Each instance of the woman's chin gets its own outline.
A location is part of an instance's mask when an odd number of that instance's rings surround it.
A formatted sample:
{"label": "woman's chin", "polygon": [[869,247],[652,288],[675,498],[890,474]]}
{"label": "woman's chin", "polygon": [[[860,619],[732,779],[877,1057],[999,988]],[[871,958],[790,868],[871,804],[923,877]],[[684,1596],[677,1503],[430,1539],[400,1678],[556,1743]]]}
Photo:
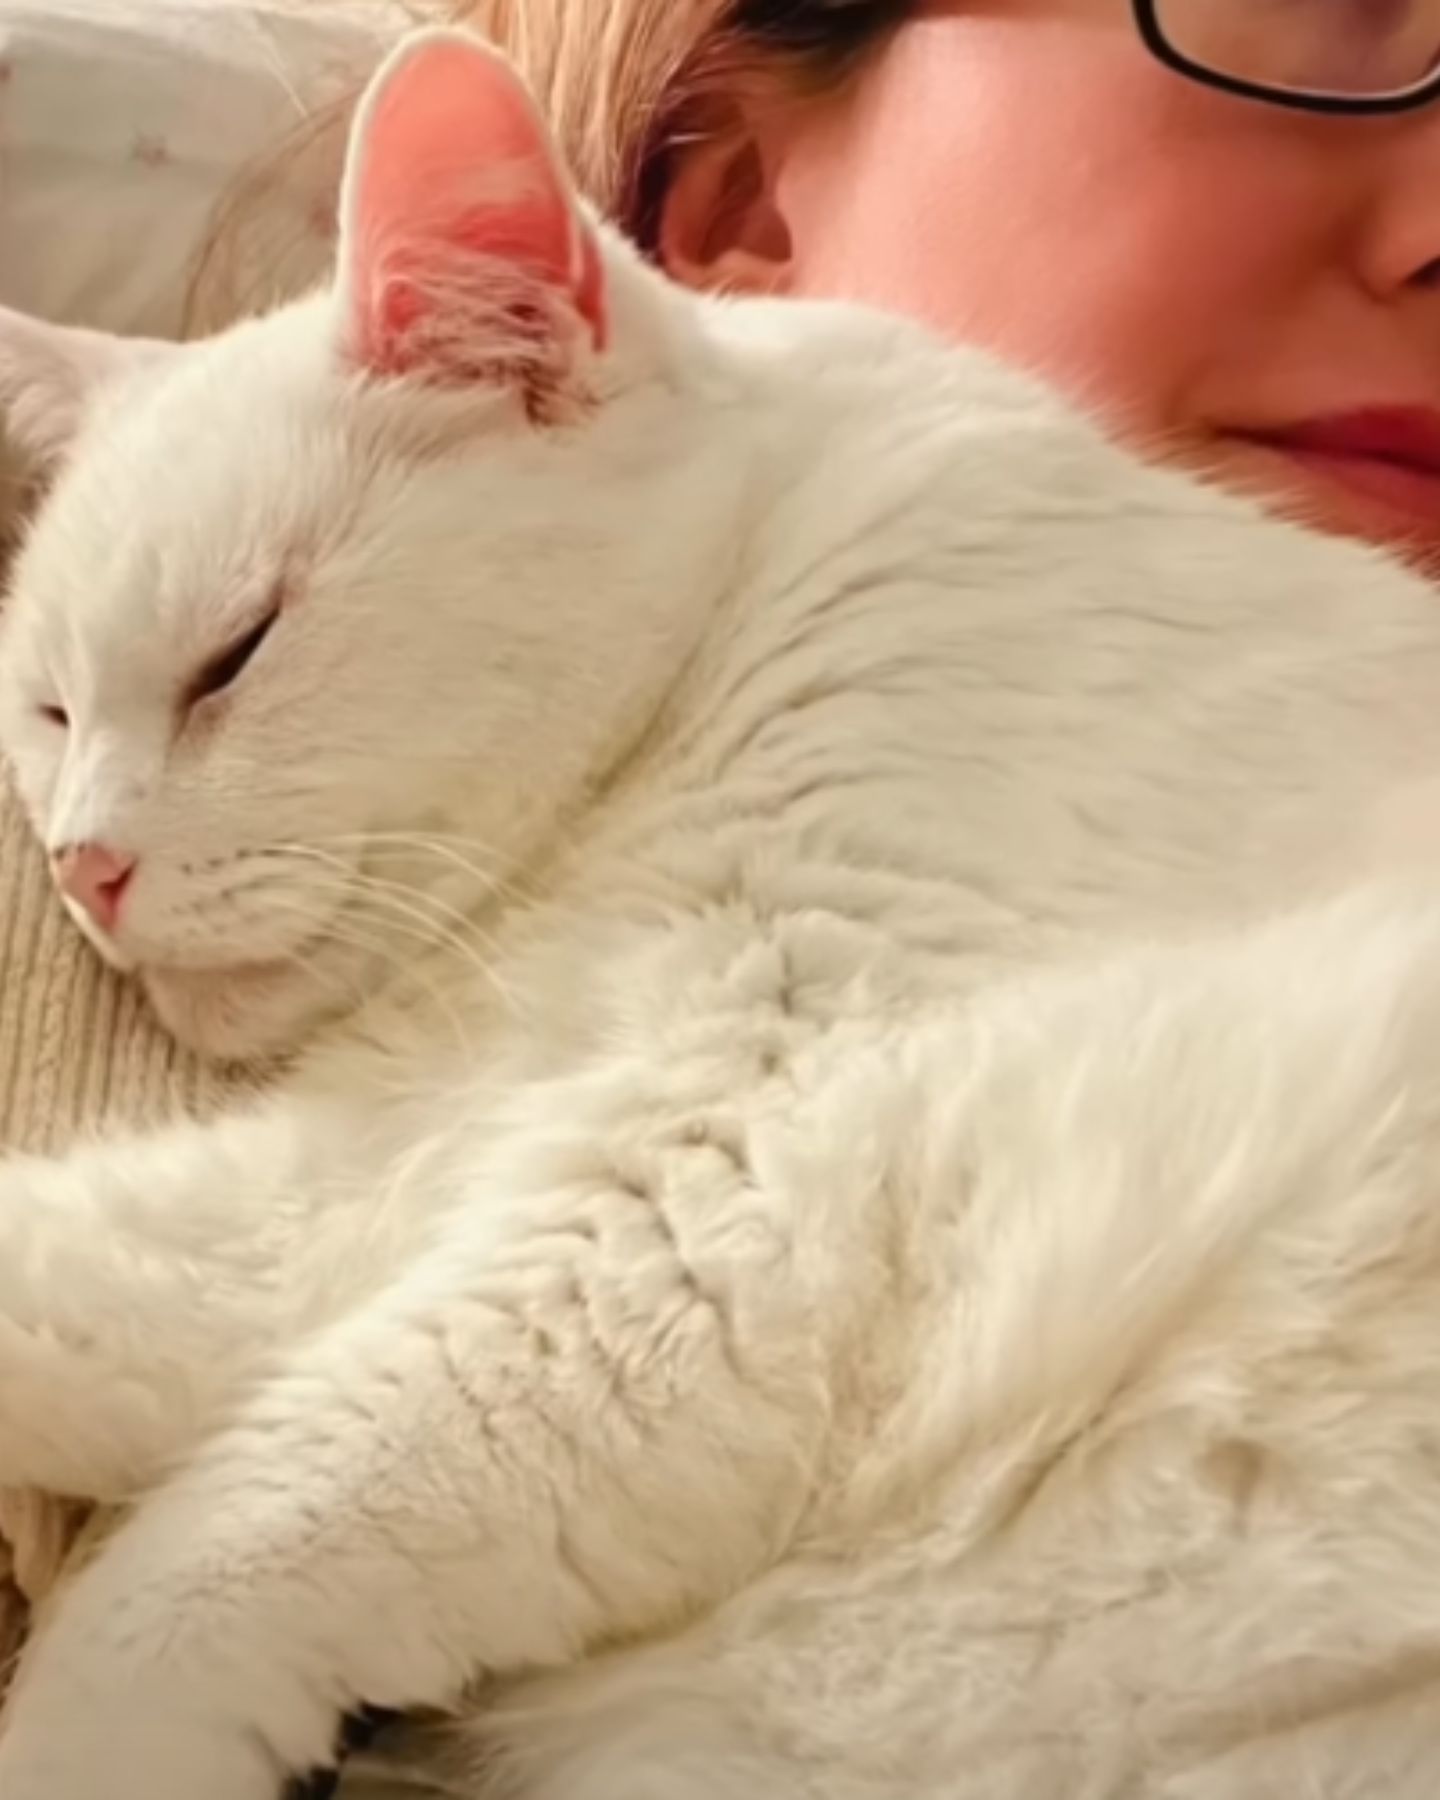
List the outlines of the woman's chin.
{"label": "woman's chin", "polygon": [[160,1023],[183,1047],[214,1063],[253,1066],[271,1063],[297,1047],[313,1030],[337,1011],[336,988],[300,963],[288,962],[243,965],[209,970],[141,968],[141,984]]}

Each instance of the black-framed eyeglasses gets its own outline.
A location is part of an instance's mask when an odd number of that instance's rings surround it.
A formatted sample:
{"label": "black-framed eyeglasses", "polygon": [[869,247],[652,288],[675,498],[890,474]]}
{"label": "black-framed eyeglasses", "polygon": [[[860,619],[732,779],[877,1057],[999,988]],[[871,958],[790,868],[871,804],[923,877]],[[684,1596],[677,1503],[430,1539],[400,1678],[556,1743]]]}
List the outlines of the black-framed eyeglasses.
{"label": "black-framed eyeglasses", "polygon": [[1440,98],[1440,0],[1132,0],[1136,24],[1149,50],[1166,64],[1187,77],[1236,95],[1314,112],[1360,115],[1397,114]]}

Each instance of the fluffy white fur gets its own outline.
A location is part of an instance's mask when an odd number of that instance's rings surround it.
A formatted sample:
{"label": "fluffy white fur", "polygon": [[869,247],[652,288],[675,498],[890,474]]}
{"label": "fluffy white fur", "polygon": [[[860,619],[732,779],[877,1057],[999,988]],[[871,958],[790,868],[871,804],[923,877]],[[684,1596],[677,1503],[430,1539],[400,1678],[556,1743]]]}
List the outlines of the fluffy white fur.
{"label": "fluffy white fur", "polygon": [[[455,1715],[354,1779],[359,1792],[439,1791],[479,1800],[1294,1800],[1431,1800],[1440,1779],[1440,907],[1431,879],[1440,754],[1440,605],[1402,570],[1128,459],[1025,379],[849,309],[704,303],[671,290],[573,206],[509,73],[466,40],[426,35],[388,65],[357,128],[338,288],[201,346],[127,359],[7,324],[0,382],[44,451],[80,420],[17,572],[1,653],[4,741],[46,842],[105,841],[142,859],[109,953],[135,968],[175,1030],[220,1055],[259,1059],[310,1042],[274,1095],[217,1124],[0,1168],[0,1465],[8,1481],[139,1505],[63,1599],[24,1667],[0,1750],[2,1800],[274,1800],[287,1773],[326,1761],[341,1713],[360,1702]],[[190,706],[195,674],[280,596],[280,622],[231,686]],[[520,168],[457,211],[444,196],[488,155]]]}

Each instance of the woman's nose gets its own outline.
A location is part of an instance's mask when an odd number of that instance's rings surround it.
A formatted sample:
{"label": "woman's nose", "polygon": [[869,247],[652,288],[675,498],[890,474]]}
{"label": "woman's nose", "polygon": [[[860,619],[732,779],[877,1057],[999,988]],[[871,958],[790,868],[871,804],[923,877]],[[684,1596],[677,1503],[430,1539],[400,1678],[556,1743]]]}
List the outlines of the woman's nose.
{"label": "woman's nose", "polygon": [[1363,130],[1383,130],[1388,136],[1383,148],[1374,147],[1379,157],[1364,251],[1366,281],[1372,291],[1387,299],[1425,295],[1440,317],[1440,100],[1390,122],[1361,122]]}

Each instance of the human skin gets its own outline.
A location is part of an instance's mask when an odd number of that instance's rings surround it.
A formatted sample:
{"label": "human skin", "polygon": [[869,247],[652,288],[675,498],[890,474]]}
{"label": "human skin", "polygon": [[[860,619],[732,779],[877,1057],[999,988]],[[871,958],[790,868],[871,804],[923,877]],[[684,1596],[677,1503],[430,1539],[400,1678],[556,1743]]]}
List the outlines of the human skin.
{"label": "human skin", "polygon": [[1152,58],[1135,33],[1126,0],[948,0],[919,6],[849,83],[817,99],[764,87],[737,98],[724,126],[680,161],[661,216],[659,250],[674,274],[697,285],[858,298],[917,317],[1047,374],[1146,451],[1179,458],[1328,528],[1403,548],[1440,577],[1440,104],[1385,118],[1325,117],[1240,99],[1184,79]]}

